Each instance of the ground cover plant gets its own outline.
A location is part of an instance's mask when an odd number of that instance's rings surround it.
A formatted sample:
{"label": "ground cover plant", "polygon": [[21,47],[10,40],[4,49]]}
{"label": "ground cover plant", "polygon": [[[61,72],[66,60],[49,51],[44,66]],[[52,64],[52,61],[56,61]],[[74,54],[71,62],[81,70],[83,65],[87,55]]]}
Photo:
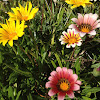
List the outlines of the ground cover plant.
{"label": "ground cover plant", "polygon": [[100,34],[100,1],[86,0],[1,0],[0,3],[0,100],[72,100],[100,100]]}

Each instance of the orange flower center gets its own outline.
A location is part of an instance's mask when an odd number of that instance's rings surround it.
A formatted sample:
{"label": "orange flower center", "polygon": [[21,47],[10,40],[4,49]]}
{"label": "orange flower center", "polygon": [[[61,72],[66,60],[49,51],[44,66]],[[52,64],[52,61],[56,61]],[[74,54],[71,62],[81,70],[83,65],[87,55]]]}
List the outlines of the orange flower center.
{"label": "orange flower center", "polygon": [[79,26],[79,30],[86,33],[90,32],[92,29],[91,25],[85,24],[83,24]]}
{"label": "orange flower center", "polygon": [[76,41],[78,40],[74,37],[70,37],[72,38],[69,38],[68,43],[71,44],[78,42]]}
{"label": "orange flower center", "polygon": [[17,35],[16,32],[14,33],[10,33],[8,36],[9,40],[11,40],[13,38]]}
{"label": "orange flower center", "polygon": [[28,18],[28,16],[22,16],[22,20],[25,20],[25,22]]}
{"label": "orange flower center", "polygon": [[60,80],[59,80],[57,85],[58,89],[64,92],[68,91],[70,87],[69,81],[66,79],[62,79]]}

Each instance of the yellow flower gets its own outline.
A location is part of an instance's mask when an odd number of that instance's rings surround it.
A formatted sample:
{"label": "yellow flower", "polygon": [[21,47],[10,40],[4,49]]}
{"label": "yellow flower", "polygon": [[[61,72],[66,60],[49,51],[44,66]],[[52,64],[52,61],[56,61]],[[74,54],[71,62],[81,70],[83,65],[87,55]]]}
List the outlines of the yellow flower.
{"label": "yellow flower", "polygon": [[90,0],[65,0],[66,3],[74,5],[70,8],[72,9],[76,7],[83,6],[84,7],[89,4],[93,4],[90,2],[88,1]]}
{"label": "yellow flower", "polygon": [[26,21],[31,19],[35,17],[35,15],[39,9],[36,7],[32,9],[32,5],[30,1],[29,3],[29,7],[27,7],[28,3],[26,4],[25,8],[23,7],[19,4],[19,7],[14,8],[10,8],[12,9],[14,13],[8,12],[9,16],[10,16],[9,20],[25,20]]}
{"label": "yellow flower", "polygon": [[0,25],[3,27],[1,28],[0,29],[0,43],[4,44],[2,45],[5,46],[5,45],[8,41],[8,43],[12,48],[13,44],[13,40],[18,40],[18,37],[20,37],[24,34],[23,30],[24,32],[24,28],[28,27],[25,25],[24,26],[25,21],[22,21],[21,24],[19,20],[14,21],[10,21],[6,20],[6,24],[2,24],[0,22]]}

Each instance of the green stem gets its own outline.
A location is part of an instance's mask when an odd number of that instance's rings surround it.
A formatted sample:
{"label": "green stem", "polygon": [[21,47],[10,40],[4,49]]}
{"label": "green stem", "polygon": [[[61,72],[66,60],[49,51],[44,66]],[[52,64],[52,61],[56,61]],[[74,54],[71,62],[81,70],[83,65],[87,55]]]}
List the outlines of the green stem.
{"label": "green stem", "polygon": [[72,59],[74,55],[75,49],[74,47],[71,55],[70,58],[71,59]]}

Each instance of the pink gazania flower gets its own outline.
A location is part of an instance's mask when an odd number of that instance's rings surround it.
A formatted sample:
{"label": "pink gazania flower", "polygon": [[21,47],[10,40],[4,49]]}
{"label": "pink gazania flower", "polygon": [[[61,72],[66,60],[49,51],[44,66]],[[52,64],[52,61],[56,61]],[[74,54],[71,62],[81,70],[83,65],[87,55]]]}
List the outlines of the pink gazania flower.
{"label": "pink gazania flower", "polygon": [[79,19],[75,18],[70,19],[77,24],[72,24],[68,27],[71,28],[73,28],[77,30],[80,34],[80,35],[82,38],[85,34],[96,35],[96,31],[93,29],[99,28],[100,26],[100,19],[98,20],[97,21],[98,15],[96,14],[91,14],[93,13],[85,14],[83,17],[79,12],[78,14],[78,18]]}
{"label": "pink gazania flower", "polygon": [[61,44],[63,44],[67,43],[66,48],[70,48],[72,45],[73,49],[76,45],[81,46],[82,43],[81,42],[82,40],[79,34],[77,33],[76,33],[75,29],[70,30],[72,29],[67,29],[67,32],[64,31],[62,32],[63,36],[62,34],[59,40],[60,42],[61,40]]}
{"label": "pink gazania flower", "polygon": [[81,81],[76,79],[78,79],[78,77],[75,73],[74,75],[72,69],[67,69],[66,67],[60,68],[62,67],[58,67],[57,66],[56,71],[53,71],[49,74],[52,76],[49,76],[48,80],[50,81],[46,83],[46,88],[51,88],[48,93],[49,96],[52,96],[58,93],[58,100],[64,100],[65,96],[68,95],[70,99],[71,98],[74,98],[74,94],[73,91],[81,90],[80,89]]}

